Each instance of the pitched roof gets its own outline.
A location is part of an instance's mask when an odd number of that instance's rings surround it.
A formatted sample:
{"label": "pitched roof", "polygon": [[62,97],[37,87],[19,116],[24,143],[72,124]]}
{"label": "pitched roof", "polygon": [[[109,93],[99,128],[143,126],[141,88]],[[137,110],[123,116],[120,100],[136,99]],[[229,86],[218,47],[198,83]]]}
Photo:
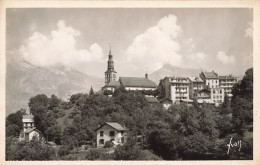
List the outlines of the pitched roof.
{"label": "pitched roof", "polygon": [[158,99],[155,97],[145,97],[148,102],[151,103],[159,103]]}
{"label": "pitched roof", "polygon": [[197,102],[200,103],[204,103],[215,104],[213,100],[211,99],[198,99]]}
{"label": "pitched roof", "polygon": [[202,72],[205,76],[207,78],[218,78],[218,74],[213,71],[211,72]]}
{"label": "pitched roof", "polygon": [[180,101],[182,102],[191,103],[194,101],[190,99],[181,99]]}
{"label": "pitched roof", "polygon": [[119,131],[124,131],[127,129],[125,128],[121,125],[115,122],[107,122],[103,124],[96,129],[97,130],[105,125],[108,125]]}
{"label": "pitched roof", "polygon": [[114,70],[109,70],[109,69],[104,72],[107,73],[111,72],[118,73],[113,69]]}
{"label": "pitched roof", "polygon": [[23,133],[29,133],[33,131],[34,130],[38,132],[41,132],[35,128],[29,128]]}
{"label": "pitched roof", "polygon": [[219,79],[237,79],[237,77],[230,75],[223,75],[225,76],[221,75],[223,76],[219,76]]}
{"label": "pitched roof", "polygon": [[198,92],[198,93],[205,92],[210,93],[211,91],[207,89],[203,89],[199,91]]}
{"label": "pitched roof", "polygon": [[23,115],[23,119],[34,119],[34,115]]}
{"label": "pitched roof", "polygon": [[168,78],[177,79],[183,79],[181,80],[186,79],[188,78],[186,77],[185,77],[175,76],[177,77],[173,76]]}
{"label": "pitched roof", "polygon": [[111,81],[106,85],[104,86],[106,87],[119,87],[120,85],[119,81]]}
{"label": "pitched roof", "polygon": [[201,78],[192,76],[193,77],[188,77],[189,80],[193,82],[204,82]]}
{"label": "pitched roof", "polygon": [[169,98],[167,97],[166,97],[161,99],[158,101],[163,102],[165,100],[167,100],[171,102],[173,101]]}
{"label": "pitched roof", "polygon": [[131,77],[120,77],[119,80],[122,86],[123,85],[125,87],[142,87],[146,88],[144,87],[151,88],[155,88],[158,86],[155,83],[147,78]]}

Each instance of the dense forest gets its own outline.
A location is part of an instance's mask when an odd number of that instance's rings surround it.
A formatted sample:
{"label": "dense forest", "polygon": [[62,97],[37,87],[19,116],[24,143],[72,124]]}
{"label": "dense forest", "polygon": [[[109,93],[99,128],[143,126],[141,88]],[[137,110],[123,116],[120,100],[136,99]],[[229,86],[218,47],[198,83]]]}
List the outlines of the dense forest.
{"label": "dense forest", "polygon": [[[194,99],[194,104],[190,106],[183,104],[172,105],[167,111],[162,109],[161,104],[149,103],[141,91],[127,91],[122,87],[117,89],[111,98],[102,93],[96,93],[92,90],[87,94],[80,93],[72,95],[68,101],[63,101],[54,95],[48,97],[44,94],[40,94],[30,98],[29,103],[30,112],[35,116],[35,122],[37,129],[41,131],[46,140],[55,142],[58,146],[53,147],[34,140],[28,143],[18,141],[17,139],[22,128],[22,117],[26,112],[22,109],[6,117],[6,160],[202,160],[253,159],[253,68],[247,70],[242,80],[233,87],[232,92],[233,96],[231,102],[225,97],[224,103],[217,107],[206,104],[198,104]],[[128,127],[127,139],[127,143],[123,146],[99,148],[95,148],[94,144],[96,136],[95,129],[105,122],[117,122]],[[228,155],[227,152],[231,137],[233,142],[241,140],[242,144],[241,150],[237,147],[230,148]],[[113,152],[109,152],[112,148]]]}

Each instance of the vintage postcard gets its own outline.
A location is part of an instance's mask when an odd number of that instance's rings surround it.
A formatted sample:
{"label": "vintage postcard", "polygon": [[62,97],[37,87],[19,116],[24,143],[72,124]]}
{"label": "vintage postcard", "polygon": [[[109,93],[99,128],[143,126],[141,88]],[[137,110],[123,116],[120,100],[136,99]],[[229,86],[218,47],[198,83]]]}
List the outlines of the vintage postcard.
{"label": "vintage postcard", "polygon": [[216,1],[212,2],[200,1],[80,1],[2,1],[1,6],[1,69],[1,114],[2,118],[1,145],[1,164],[42,163],[84,164],[89,163],[123,163],[141,163],[184,164],[229,164],[234,163],[260,165],[259,154],[259,88],[259,36],[260,5],[259,1]]}

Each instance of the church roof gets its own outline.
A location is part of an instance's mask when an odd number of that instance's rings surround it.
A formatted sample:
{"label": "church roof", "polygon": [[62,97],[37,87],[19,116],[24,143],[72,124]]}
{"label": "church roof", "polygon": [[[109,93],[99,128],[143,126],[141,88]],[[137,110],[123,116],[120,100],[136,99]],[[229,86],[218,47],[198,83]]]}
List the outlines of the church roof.
{"label": "church roof", "polygon": [[155,88],[158,86],[155,83],[147,78],[131,77],[120,77],[119,80],[122,86],[123,85],[125,87],[138,87]]}
{"label": "church roof", "polygon": [[106,85],[104,86],[107,87],[119,87],[120,86],[120,82],[118,81],[111,81]]}

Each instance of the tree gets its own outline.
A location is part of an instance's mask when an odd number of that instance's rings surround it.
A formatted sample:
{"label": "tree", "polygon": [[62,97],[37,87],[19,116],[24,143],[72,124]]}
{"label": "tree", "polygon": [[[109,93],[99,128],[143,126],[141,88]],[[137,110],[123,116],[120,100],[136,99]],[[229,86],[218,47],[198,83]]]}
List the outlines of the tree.
{"label": "tree", "polygon": [[44,94],[40,94],[35,96],[31,98],[30,97],[29,104],[30,111],[33,115],[35,114],[39,111],[46,110],[46,112],[48,108],[48,104],[49,100],[48,97]]}
{"label": "tree", "polygon": [[240,83],[235,84],[232,90],[233,98],[240,97],[251,100],[253,99],[253,68],[251,68],[246,71],[244,76]]}
{"label": "tree", "polygon": [[243,133],[243,129],[246,124],[249,124],[253,122],[253,68],[249,68],[246,72],[243,78],[240,83],[238,83],[233,87],[232,92],[233,96],[231,106],[233,111],[232,116],[232,121],[235,132],[239,133],[241,136]]}
{"label": "tree", "polygon": [[25,109],[21,109],[15,113],[13,113],[7,116],[6,121],[6,126],[12,125],[14,124],[18,126],[20,128],[18,129],[23,129],[23,125],[22,120],[23,117],[22,116],[26,114],[26,110]]}
{"label": "tree", "polygon": [[94,94],[94,92],[92,86],[91,86],[89,94],[90,96]]}
{"label": "tree", "polygon": [[45,132],[46,136],[47,136],[47,140],[49,141],[53,141],[57,144],[61,144],[61,132],[59,127],[57,126],[59,125],[55,125],[48,127]]}
{"label": "tree", "polygon": [[222,102],[221,109],[221,114],[226,114],[227,115],[231,113],[231,104],[229,99],[227,95],[225,93],[223,104]]}
{"label": "tree", "polygon": [[15,124],[10,124],[12,125],[8,125],[6,128],[6,137],[19,137],[20,130],[19,126]]}
{"label": "tree", "polygon": [[61,106],[61,102],[63,102],[54,95],[51,95],[51,98],[49,100],[48,109],[50,110],[54,110],[54,108],[57,108]]}

